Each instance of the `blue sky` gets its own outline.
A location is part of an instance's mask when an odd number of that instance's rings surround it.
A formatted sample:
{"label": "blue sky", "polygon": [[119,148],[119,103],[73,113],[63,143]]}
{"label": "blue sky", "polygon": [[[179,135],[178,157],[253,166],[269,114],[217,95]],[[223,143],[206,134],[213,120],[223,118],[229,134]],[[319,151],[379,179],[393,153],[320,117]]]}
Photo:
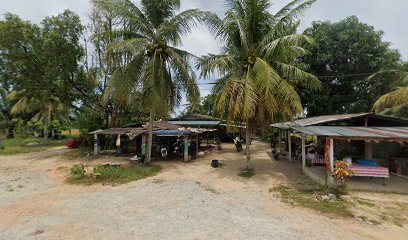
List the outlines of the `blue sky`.
{"label": "blue sky", "polygon": [[[318,0],[315,4],[305,12],[302,21],[300,30],[304,30],[314,21],[321,21],[328,20],[334,22],[345,18],[352,15],[356,15],[361,21],[373,26],[378,30],[384,31],[384,40],[392,43],[392,47],[399,50],[404,60],[408,62],[408,27],[405,26],[408,22],[408,0]],[[90,6],[88,0],[0,0],[0,14],[7,12],[16,13],[22,18],[38,23],[45,17],[51,15],[55,15],[67,8],[73,10],[79,14],[84,22],[86,23]],[[192,34],[184,38],[182,48],[189,51],[198,56],[208,53],[217,53],[222,45],[214,39],[205,27],[199,26],[193,30]],[[182,4],[181,9],[198,8],[215,12],[220,15],[225,11],[224,1],[220,0],[181,0]],[[272,0],[273,5],[271,11],[273,12],[287,4],[291,0]],[[206,85],[200,85],[202,96],[208,95],[210,86]],[[199,83],[204,83],[209,80],[199,80]]]}

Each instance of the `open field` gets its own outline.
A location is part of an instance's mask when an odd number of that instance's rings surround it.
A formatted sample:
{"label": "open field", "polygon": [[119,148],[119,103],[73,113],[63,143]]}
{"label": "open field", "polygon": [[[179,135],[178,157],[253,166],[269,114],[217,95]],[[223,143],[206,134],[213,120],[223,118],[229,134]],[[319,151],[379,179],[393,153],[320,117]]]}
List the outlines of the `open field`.
{"label": "open field", "polygon": [[[117,186],[97,184],[89,186],[67,184],[66,180],[69,176],[69,169],[72,165],[81,162],[76,158],[71,158],[73,151],[62,147],[42,152],[0,157],[0,239],[28,239],[36,234],[39,239],[404,239],[408,234],[407,222],[408,214],[408,195],[354,192],[345,198],[351,203],[347,207],[353,216],[342,217],[335,214],[323,214],[318,210],[309,209],[302,205],[285,201],[270,189],[284,186],[297,189],[301,186],[314,186],[297,167],[287,162],[278,162],[271,160],[268,145],[256,141],[252,146],[255,174],[250,178],[239,176],[244,165],[244,155],[235,152],[232,145],[224,145],[221,152],[216,151],[190,163],[179,161],[159,162],[163,169],[156,176]],[[126,158],[106,157],[91,160],[91,166],[106,163],[127,163]],[[224,164],[220,169],[211,168],[210,159],[218,159]]]}
{"label": "open field", "polygon": [[59,146],[63,146],[66,140],[66,139],[57,140],[49,139],[46,140],[42,138],[34,137],[16,137],[12,139],[4,139],[4,148],[2,151],[0,148],[0,155],[11,155],[25,153],[35,152],[47,150],[51,148]]}

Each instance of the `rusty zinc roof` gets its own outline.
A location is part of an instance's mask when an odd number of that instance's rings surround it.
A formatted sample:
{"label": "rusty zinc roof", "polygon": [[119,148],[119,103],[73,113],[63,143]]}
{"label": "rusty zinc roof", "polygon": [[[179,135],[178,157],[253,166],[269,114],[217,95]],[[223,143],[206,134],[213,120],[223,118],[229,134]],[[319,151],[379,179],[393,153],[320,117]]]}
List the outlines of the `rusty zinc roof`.
{"label": "rusty zinc roof", "polygon": [[361,117],[372,115],[375,114],[370,112],[371,113],[364,113],[346,114],[326,115],[320,116],[301,119],[279,123],[277,123],[270,125],[272,127],[284,129],[289,129],[292,127],[301,127],[314,125],[344,120]]}
{"label": "rusty zinc roof", "polygon": [[301,133],[309,135],[324,136],[335,138],[343,138],[354,139],[371,140],[369,139],[378,140],[387,140],[404,141],[408,141],[408,127],[361,127],[339,126],[306,126],[304,127],[292,127],[293,130]]}

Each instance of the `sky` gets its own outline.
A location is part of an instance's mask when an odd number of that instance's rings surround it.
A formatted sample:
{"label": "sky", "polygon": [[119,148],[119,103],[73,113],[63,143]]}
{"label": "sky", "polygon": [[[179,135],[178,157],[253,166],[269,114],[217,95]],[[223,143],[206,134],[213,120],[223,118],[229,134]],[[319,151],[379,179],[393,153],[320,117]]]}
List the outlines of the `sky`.
{"label": "sky", "polygon": [[[349,16],[354,15],[358,17],[361,21],[375,27],[375,29],[384,31],[384,40],[392,43],[391,47],[399,50],[402,56],[403,60],[408,61],[408,28],[406,25],[408,22],[408,0],[317,0],[315,4],[309,9],[304,12],[301,22],[300,30],[303,30],[310,26],[313,21],[329,21],[333,22],[341,20]],[[83,22],[86,24],[90,7],[89,1],[85,0],[0,0],[0,19],[6,11],[17,14],[23,19],[29,20],[34,23],[38,23],[47,16],[60,14],[64,9],[71,9],[80,15]],[[219,51],[221,44],[213,38],[207,29],[202,26],[197,26],[189,36],[183,38],[183,48],[198,56],[210,53],[216,53]],[[224,14],[225,9],[223,0],[181,0],[181,9],[198,8],[209,11],[216,12],[220,17]],[[270,11],[275,12],[291,0],[271,0],[273,5]],[[201,95],[206,96],[209,92],[210,86],[206,85],[200,85]],[[199,80],[199,83],[205,83],[205,80]]]}

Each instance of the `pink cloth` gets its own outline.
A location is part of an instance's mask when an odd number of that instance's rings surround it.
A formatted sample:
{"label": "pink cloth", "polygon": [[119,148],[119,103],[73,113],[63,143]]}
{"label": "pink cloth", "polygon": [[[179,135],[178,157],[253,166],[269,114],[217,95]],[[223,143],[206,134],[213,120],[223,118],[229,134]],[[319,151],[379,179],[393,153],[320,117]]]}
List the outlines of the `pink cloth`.
{"label": "pink cloth", "polygon": [[349,170],[353,171],[352,176],[357,176],[376,177],[389,178],[389,169],[385,167],[379,166],[368,166],[356,164],[352,164],[354,165],[349,166]]}

